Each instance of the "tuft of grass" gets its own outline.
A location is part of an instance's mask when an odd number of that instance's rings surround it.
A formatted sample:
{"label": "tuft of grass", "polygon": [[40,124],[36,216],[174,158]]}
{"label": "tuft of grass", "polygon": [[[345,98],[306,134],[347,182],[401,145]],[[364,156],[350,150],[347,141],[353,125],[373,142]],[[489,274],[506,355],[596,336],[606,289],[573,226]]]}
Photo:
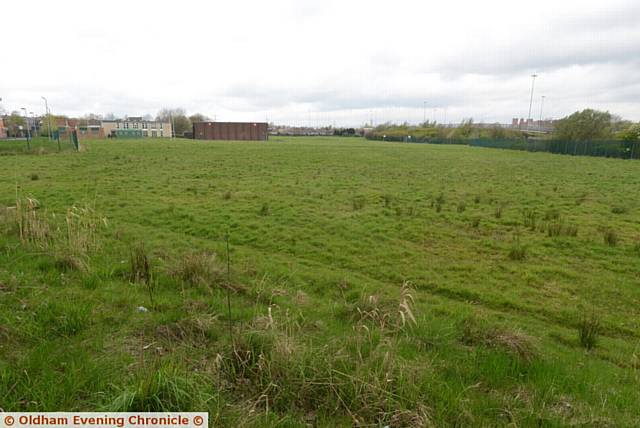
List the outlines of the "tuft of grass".
{"label": "tuft of grass", "polygon": [[195,252],[186,254],[179,258],[169,270],[169,275],[175,277],[188,284],[195,286],[211,286],[215,283],[221,283],[223,279],[224,268],[219,262],[215,254],[206,252]]}
{"label": "tuft of grass", "polygon": [[142,283],[148,285],[152,282],[152,270],[149,256],[143,244],[131,248],[130,254],[130,270],[129,281],[136,283]]}
{"label": "tuft of grass", "polygon": [[535,210],[528,209],[524,209],[522,213],[523,215],[523,222],[524,226],[528,228],[532,231],[536,229],[537,218],[537,214]]}
{"label": "tuft of grass", "polygon": [[457,212],[460,213],[464,212],[466,209],[466,205],[465,201],[459,201],[458,205],[457,206]]}
{"label": "tuft of grass", "polygon": [[442,209],[445,202],[445,198],[443,193],[441,192],[435,199],[433,202],[433,205],[436,211],[437,212],[441,212]]}
{"label": "tuft of grass", "polygon": [[502,218],[504,206],[502,203],[495,208],[494,215],[496,219],[498,219]]}
{"label": "tuft of grass", "polygon": [[357,196],[352,198],[352,208],[355,212],[356,211],[363,209],[365,205],[365,198],[362,196]]}
{"label": "tuft of grass", "polygon": [[230,191],[225,191],[222,196],[222,199],[225,200],[230,200],[232,196],[232,192]]}
{"label": "tuft of grass", "polygon": [[611,208],[611,212],[614,214],[624,214],[628,212],[628,208],[624,206],[622,206],[616,205]]}
{"label": "tuft of grass", "polygon": [[578,230],[576,224],[566,223],[562,217],[559,217],[554,220],[550,221],[546,224],[546,229],[548,237],[566,236],[573,237],[577,236]]}
{"label": "tuft of grass", "polygon": [[390,208],[394,200],[393,195],[389,194],[383,194],[381,197],[383,204],[384,207],[386,208]]}
{"label": "tuft of grass", "polygon": [[71,337],[76,335],[86,329],[90,321],[90,312],[87,306],[81,303],[57,303],[49,302],[39,306],[36,310],[34,315],[34,319],[36,323],[40,328],[45,336],[51,335],[62,337]]}
{"label": "tuft of grass", "polygon": [[474,346],[480,345],[490,348],[499,349],[518,357],[525,361],[530,362],[537,356],[537,350],[533,339],[519,330],[513,330],[502,327],[489,325],[486,321],[473,317],[468,317],[461,322],[461,342],[467,345]]}
{"label": "tuft of grass", "polygon": [[481,197],[478,195],[477,194],[474,198],[474,202],[475,204],[479,204],[481,201]]}
{"label": "tuft of grass", "polygon": [[578,327],[578,334],[579,342],[581,346],[588,350],[595,348],[597,341],[598,336],[600,329],[600,320],[594,313],[589,316],[584,315]]}
{"label": "tuft of grass", "polygon": [[619,240],[619,238],[615,230],[611,228],[607,228],[603,230],[603,239],[605,244],[612,247],[616,246]]}
{"label": "tuft of grass", "polygon": [[39,175],[36,173],[31,173],[30,176],[29,176],[32,181],[36,181],[39,180]]}
{"label": "tuft of grass", "polygon": [[268,216],[270,212],[270,208],[268,203],[266,202],[264,202],[261,206],[259,213],[260,216]]}
{"label": "tuft of grass", "polygon": [[206,404],[212,397],[202,385],[203,381],[195,375],[178,369],[169,365],[158,367],[153,367],[144,371],[134,380],[133,385],[124,389],[107,406],[106,410],[114,412],[160,412],[183,411],[199,411],[205,408]]}
{"label": "tuft of grass", "polygon": [[40,203],[35,198],[28,197],[24,198],[17,198],[15,208],[15,222],[17,227],[20,240],[23,244],[30,244],[40,248],[46,248],[49,246],[52,232],[49,223],[44,216],[37,213],[40,208]]}
{"label": "tuft of grass", "polygon": [[471,226],[474,228],[478,228],[480,224],[481,220],[482,219],[478,216],[476,216],[471,219]]}
{"label": "tuft of grass", "polygon": [[512,260],[518,261],[526,259],[526,247],[521,244],[519,236],[515,236],[511,245],[508,256]]}
{"label": "tuft of grass", "polygon": [[548,209],[545,213],[543,219],[546,221],[556,220],[560,219],[560,211],[557,209]]}

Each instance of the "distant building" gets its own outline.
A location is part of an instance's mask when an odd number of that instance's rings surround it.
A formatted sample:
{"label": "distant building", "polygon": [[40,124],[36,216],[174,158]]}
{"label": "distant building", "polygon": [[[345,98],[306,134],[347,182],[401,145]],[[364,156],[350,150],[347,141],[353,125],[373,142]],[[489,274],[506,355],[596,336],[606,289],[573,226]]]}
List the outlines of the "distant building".
{"label": "distant building", "polygon": [[101,125],[107,137],[124,138],[142,138],[146,137],[159,138],[170,138],[172,134],[172,130],[171,123],[167,122],[142,120],[144,119],[140,117],[131,117],[121,120],[102,120]]}
{"label": "distant building", "polygon": [[105,138],[105,134],[99,120],[83,119],[70,119],[62,117],[59,117],[54,120],[56,122],[52,131],[58,133],[60,139],[66,138],[70,138],[71,134],[74,130],[77,131],[78,139],[100,139]]}
{"label": "distant building", "polygon": [[197,122],[193,124],[193,139],[212,140],[267,140],[268,136],[268,124],[265,122]]}

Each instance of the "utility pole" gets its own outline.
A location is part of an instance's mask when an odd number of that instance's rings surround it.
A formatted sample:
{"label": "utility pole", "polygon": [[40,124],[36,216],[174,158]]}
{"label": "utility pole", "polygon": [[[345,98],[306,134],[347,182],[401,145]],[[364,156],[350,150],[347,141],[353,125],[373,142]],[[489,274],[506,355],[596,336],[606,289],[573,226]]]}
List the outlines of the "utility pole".
{"label": "utility pole", "polygon": [[534,91],[535,80],[537,76],[537,74],[533,74],[531,75],[532,79],[532,82],[530,99],[529,112],[527,118],[527,127],[529,126],[529,122],[531,119],[531,115],[532,103]]}
{"label": "utility pole", "polygon": [[424,101],[423,104],[423,125],[426,121],[426,107],[427,101]]}
{"label": "utility pole", "polygon": [[541,130],[542,124],[542,120],[543,108],[545,97],[546,96],[542,95],[541,98],[540,114],[539,123],[539,127]]}
{"label": "utility pole", "polygon": [[29,141],[31,140],[31,136],[30,129],[29,120],[27,112],[27,109],[23,107],[23,108],[20,109],[24,111],[25,123],[26,123],[27,135],[27,141]]}
{"label": "utility pole", "polygon": [[48,102],[46,98],[43,96],[41,96],[45,103],[45,114],[47,115],[48,119],[48,129],[49,141],[53,140],[52,139],[51,121],[51,117],[48,106]]}

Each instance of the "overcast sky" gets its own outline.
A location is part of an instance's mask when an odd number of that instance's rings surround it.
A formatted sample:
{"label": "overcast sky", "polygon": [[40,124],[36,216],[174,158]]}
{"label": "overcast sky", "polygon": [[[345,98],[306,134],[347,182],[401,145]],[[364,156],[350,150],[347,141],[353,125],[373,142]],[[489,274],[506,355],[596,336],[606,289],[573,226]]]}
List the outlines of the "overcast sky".
{"label": "overcast sky", "polygon": [[24,107],[40,115],[45,110],[41,96],[47,97],[54,114],[81,115],[88,113],[127,115],[155,115],[162,107],[182,107],[190,113],[200,112],[218,120],[263,120],[300,125],[313,124],[359,124],[367,120],[419,122],[425,117],[453,123],[469,117],[486,122],[505,122],[528,115],[532,73],[537,73],[531,117],[538,118],[544,94],[543,116],[557,118],[586,107],[600,108],[636,121],[640,120],[640,0],[631,0],[443,1],[270,0],[266,1],[98,1],[32,0],[3,2],[0,8],[0,33],[3,43],[0,58],[0,107],[9,112]]}

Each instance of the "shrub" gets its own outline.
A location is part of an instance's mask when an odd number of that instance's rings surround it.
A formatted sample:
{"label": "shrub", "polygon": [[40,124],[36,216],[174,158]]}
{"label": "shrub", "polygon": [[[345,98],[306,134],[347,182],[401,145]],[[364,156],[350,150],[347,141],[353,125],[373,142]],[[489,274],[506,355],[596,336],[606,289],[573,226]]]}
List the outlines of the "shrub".
{"label": "shrub", "polygon": [[608,228],[603,231],[603,235],[604,243],[612,247],[617,245],[619,239],[617,233],[612,228]]}
{"label": "shrub", "polygon": [[597,341],[597,337],[599,333],[600,327],[600,320],[593,313],[590,317],[584,316],[581,321],[578,328],[579,339],[580,345],[588,350],[593,349],[596,345]]}

